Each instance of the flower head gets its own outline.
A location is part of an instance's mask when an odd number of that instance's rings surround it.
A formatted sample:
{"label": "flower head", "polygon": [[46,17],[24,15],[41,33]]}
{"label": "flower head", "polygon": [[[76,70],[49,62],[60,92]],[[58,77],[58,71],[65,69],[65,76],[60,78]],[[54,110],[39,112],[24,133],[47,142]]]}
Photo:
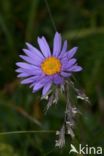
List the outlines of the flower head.
{"label": "flower head", "polygon": [[43,96],[47,94],[53,84],[58,85],[64,84],[64,80],[72,75],[73,72],[78,72],[82,70],[82,68],[81,67],[77,65],[77,60],[74,58],[73,57],[76,52],[78,48],[76,47],[72,48],[71,50],[67,50],[67,41],[64,41],[63,45],[61,35],[57,32],[56,32],[53,43],[53,47],[52,54],[50,48],[45,38],[46,37],[39,38],[39,36],[37,40],[39,45],[40,50],[39,50],[30,44],[28,43],[26,43],[27,47],[27,49],[23,49],[23,50],[26,55],[20,55],[20,59],[21,58],[25,61],[23,62],[19,62],[15,64],[19,67],[19,68],[15,71],[19,73],[18,76],[19,77],[23,78],[23,81],[22,79],[21,84],[29,84],[31,88],[32,86],[33,88],[33,92],[35,92],[43,88],[42,93]]}

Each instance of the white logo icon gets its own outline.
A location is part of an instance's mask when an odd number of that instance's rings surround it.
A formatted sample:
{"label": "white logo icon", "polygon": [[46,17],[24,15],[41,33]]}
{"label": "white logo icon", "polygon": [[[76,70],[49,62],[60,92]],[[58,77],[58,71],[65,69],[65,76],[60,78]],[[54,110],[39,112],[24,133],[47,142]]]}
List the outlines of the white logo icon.
{"label": "white logo icon", "polygon": [[73,153],[79,153],[76,149],[74,145],[71,144],[71,149],[69,153],[75,152]]}

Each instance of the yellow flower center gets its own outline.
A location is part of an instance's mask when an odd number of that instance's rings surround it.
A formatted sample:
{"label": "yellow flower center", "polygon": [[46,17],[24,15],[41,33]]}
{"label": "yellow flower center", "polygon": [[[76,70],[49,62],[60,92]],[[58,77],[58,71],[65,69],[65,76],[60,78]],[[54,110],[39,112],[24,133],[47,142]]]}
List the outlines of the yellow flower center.
{"label": "yellow flower center", "polygon": [[61,70],[61,64],[60,60],[55,57],[52,56],[52,57],[47,58],[42,62],[41,67],[43,71],[46,75],[52,75],[60,72]]}

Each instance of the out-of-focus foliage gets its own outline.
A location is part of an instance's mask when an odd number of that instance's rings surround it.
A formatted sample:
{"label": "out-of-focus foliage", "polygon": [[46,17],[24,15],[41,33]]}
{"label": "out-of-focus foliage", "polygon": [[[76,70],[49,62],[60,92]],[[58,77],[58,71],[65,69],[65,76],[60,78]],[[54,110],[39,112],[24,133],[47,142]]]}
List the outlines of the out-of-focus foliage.
{"label": "out-of-focus foliage", "polygon": [[[102,0],[52,0],[48,0],[49,5],[58,31],[62,33],[65,38],[69,40],[69,49],[73,46],[78,46],[79,48],[77,55],[80,65],[83,66],[83,72],[75,75],[80,87],[84,88],[91,101],[91,105],[85,104],[78,100],[78,106],[82,113],[77,120],[76,131],[76,138],[71,142],[70,138],[66,139],[69,140],[64,149],[59,150],[54,147],[55,133],[31,133],[33,134],[26,133],[22,134],[0,135],[0,156],[23,156],[64,155],[69,155],[68,153],[70,149],[70,143],[73,143],[77,148],[79,143],[95,146],[104,146],[104,1]],[[37,35],[45,35],[52,46],[52,39],[54,34],[54,30],[44,0],[27,0],[23,1],[13,0],[1,0],[0,3],[0,132],[8,131],[31,130],[58,130],[63,120],[65,106],[64,101],[61,100],[57,106],[53,106],[46,115],[44,112],[47,101],[40,101],[40,93],[32,94],[30,89],[26,86],[19,85],[19,81],[16,77],[15,68],[16,70],[15,62],[19,61],[18,55],[23,52],[20,50],[25,46],[25,42],[28,41],[36,44]],[[41,127],[36,123],[37,119],[41,123]]]}

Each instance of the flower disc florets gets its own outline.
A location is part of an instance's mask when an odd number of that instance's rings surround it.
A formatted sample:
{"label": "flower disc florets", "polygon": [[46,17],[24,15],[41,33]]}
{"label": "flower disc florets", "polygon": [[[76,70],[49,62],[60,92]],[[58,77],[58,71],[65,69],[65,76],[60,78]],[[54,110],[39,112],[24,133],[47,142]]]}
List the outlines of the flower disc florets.
{"label": "flower disc florets", "polygon": [[60,60],[52,56],[53,57],[46,58],[41,65],[42,71],[47,75],[53,75],[59,73],[61,70],[61,64]]}

